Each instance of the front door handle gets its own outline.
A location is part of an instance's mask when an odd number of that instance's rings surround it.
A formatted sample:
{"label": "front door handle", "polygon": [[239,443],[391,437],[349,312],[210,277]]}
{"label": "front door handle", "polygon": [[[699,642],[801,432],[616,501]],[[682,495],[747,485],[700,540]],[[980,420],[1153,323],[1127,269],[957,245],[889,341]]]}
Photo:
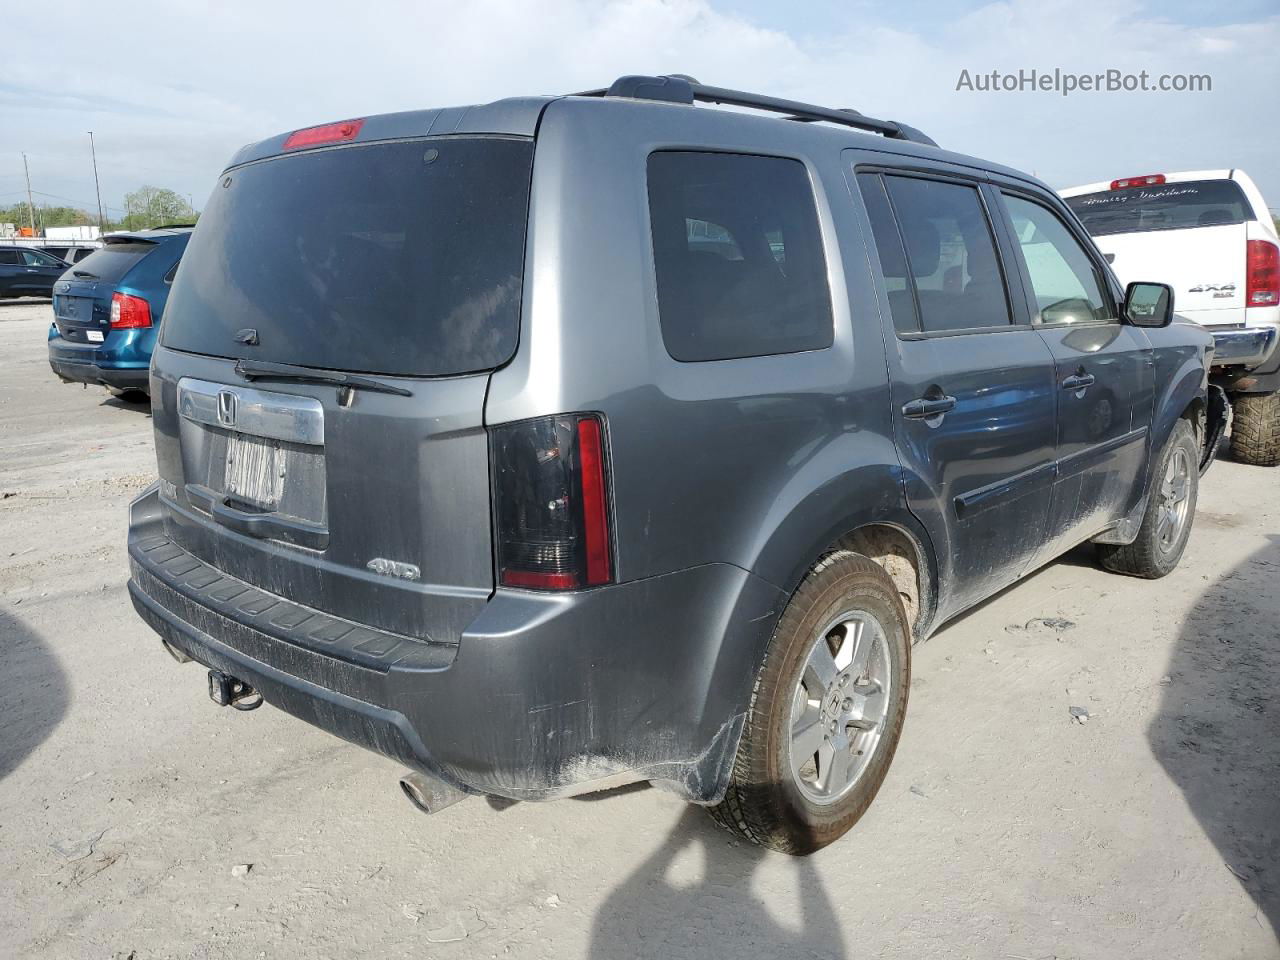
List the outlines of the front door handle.
{"label": "front door handle", "polygon": [[902,407],[902,415],[909,419],[927,419],[945,414],[955,407],[957,401],[954,397],[946,395],[917,398],[908,402]]}
{"label": "front door handle", "polygon": [[1062,382],[1062,389],[1070,391],[1082,391],[1095,383],[1096,379],[1094,375],[1080,371],[1073,375],[1066,377]]}

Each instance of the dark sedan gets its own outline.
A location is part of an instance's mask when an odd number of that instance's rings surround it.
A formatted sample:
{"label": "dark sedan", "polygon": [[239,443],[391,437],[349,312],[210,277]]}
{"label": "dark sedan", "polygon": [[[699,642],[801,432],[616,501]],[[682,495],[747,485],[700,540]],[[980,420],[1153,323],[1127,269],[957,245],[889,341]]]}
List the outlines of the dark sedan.
{"label": "dark sedan", "polygon": [[0,247],[0,299],[28,296],[48,297],[52,295],[53,283],[71,266],[67,262],[39,250],[15,246]]}

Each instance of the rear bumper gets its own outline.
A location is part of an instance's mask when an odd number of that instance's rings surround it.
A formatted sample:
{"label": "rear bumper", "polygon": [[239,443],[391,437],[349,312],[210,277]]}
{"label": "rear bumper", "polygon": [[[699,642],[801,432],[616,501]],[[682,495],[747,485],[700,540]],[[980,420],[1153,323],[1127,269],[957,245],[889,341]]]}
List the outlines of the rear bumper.
{"label": "rear bumper", "polygon": [[1280,332],[1275,326],[1256,326],[1225,330],[1211,330],[1215,344],[1213,367],[1241,366],[1254,367],[1264,363],[1275,351]]}
{"label": "rear bumper", "polygon": [[52,371],[62,379],[81,383],[98,384],[119,389],[134,389],[149,391],[149,374],[151,355],[155,337],[154,328],[107,331],[105,341],[101,343],[83,343],[72,341],[60,336],[56,327],[51,327],[48,342],[48,358]]}
{"label": "rear bumper", "polygon": [[53,372],[63,380],[81,383],[100,385],[123,390],[132,389],[147,391],[149,387],[149,367],[127,368],[104,366],[91,362],[50,358],[50,366]]}
{"label": "rear bumper", "polygon": [[730,565],[708,565],[646,580],[559,596],[499,590],[456,644],[426,642],[360,627],[234,579],[183,550],[165,535],[161,504],[153,487],[130,507],[130,597],[139,614],[165,641],[195,661],[250,682],[270,704],[339,736],[471,791],[517,799],[550,799],[641,780],[659,780],[695,802],[713,802],[722,795],[745,715],[754,674],[786,597],[766,582]]}

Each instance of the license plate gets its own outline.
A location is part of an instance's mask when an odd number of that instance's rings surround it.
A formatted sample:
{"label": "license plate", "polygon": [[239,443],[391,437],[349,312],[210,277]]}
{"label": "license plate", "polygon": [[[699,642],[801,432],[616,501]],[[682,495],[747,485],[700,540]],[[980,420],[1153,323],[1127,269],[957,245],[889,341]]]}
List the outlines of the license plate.
{"label": "license plate", "polygon": [[86,330],[86,338],[88,342],[97,342],[99,343],[104,342],[104,334],[102,331],[94,330]]}
{"label": "license plate", "polygon": [[285,451],[278,442],[263,438],[233,433],[228,440],[225,469],[225,491],[227,495],[269,510],[278,508],[283,490],[285,475]]}

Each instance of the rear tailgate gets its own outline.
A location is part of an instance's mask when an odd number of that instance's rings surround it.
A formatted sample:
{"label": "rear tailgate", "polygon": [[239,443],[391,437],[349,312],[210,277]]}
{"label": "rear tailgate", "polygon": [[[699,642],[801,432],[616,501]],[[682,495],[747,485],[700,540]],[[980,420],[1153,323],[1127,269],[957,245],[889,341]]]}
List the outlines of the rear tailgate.
{"label": "rear tailgate", "polygon": [[123,239],[107,239],[106,245],[69,269],[54,286],[53,306],[56,328],[65,340],[76,343],[101,343],[109,331],[111,299],[116,287],[140,261],[156,248],[156,243],[134,237]]}
{"label": "rear tailgate", "polygon": [[[1105,254],[1112,255],[1112,266],[1121,282],[1148,281],[1166,282],[1174,288],[1177,313],[1193,315],[1210,311],[1235,311],[1241,315],[1230,320],[1243,323],[1246,271],[1246,225],[1241,223],[1176,230],[1102,236],[1097,238],[1097,245]],[[1207,323],[1219,322],[1210,317],[1196,317]]]}
{"label": "rear tailgate", "polygon": [[[336,388],[310,384],[245,382],[235,375],[232,362],[159,350],[154,354],[152,392],[162,499],[166,502],[166,533],[184,549],[235,578],[320,611],[401,635],[450,641],[469,623],[492,590],[487,442],[481,419],[488,374],[406,383],[413,397],[358,392],[347,407],[340,404]],[[231,411],[218,398],[223,391],[236,397]]]}
{"label": "rear tailgate", "polygon": [[[234,578],[339,618],[407,636],[454,643],[493,591],[488,449],[482,414],[490,371],[510,359],[517,340],[533,143],[529,139],[458,137],[372,143],[303,152],[235,167],[222,178],[193,235],[171,292],[152,368],[153,417],[168,535],[184,549]],[[237,372],[237,361],[290,365],[291,375],[248,378]],[[344,372],[369,381],[352,389],[307,379],[341,377]]]}

